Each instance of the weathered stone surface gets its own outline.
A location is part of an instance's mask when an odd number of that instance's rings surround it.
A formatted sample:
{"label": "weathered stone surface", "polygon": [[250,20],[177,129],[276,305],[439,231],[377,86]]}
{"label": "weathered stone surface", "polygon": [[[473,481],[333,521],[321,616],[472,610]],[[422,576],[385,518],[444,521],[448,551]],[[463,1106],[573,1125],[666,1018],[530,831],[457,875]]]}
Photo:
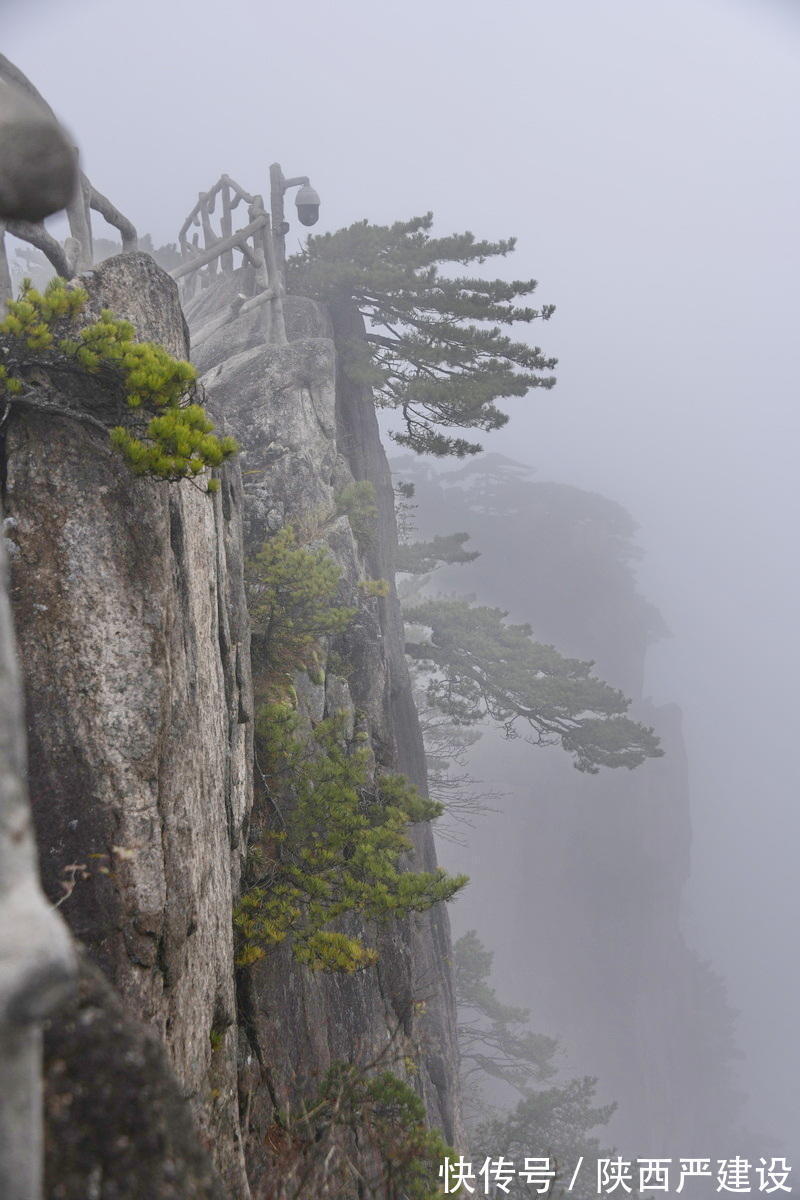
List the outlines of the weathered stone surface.
{"label": "weathered stone surface", "polygon": [[[225,470],[221,494],[212,500],[189,483],[171,485],[134,478],[99,430],[77,419],[25,411],[10,415],[6,443],[7,498],[15,547],[12,593],[24,670],[30,753],[30,786],[46,889],[55,900],[74,874],[76,885],[60,911],[123,996],[126,1006],[158,1032],[234,1196],[247,1195],[238,1129],[234,1032],[235,1010],[231,908],[239,877],[242,830],[250,805],[250,723],[249,638],[241,575],[241,483],[236,470]],[[185,355],[183,320],[174,283],[144,254],[109,259],[84,278],[94,310],[106,306],[135,323],[140,337],[159,341],[174,353]]]}
{"label": "weathered stone surface", "polygon": [[[343,711],[367,733],[378,765],[403,772],[425,788],[424,756],[405,663],[399,607],[393,590],[395,530],[392,486],[371,400],[337,376],[330,317],[309,301],[287,298],[286,312],[290,341],[287,346],[248,345],[242,332],[207,340],[204,381],[210,407],[240,443],[245,495],[245,543],[251,551],[287,521],[317,542],[324,541],[342,569],[342,600],[359,603],[358,583],[366,578],[385,578],[393,584],[389,598],[361,599],[359,615],[331,645],[348,676],[328,670],[324,690],[300,684],[297,695],[302,709],[313,719]],[[392,1039],[407,1038],[420,1067],[416,1078],[433,1121],[451,1138],[460,1136],[454,1011],[451,985],[449,925],[442,905],[438,910],[390,926],[378,935],[379,966],[349,978],[312,972],[298,966],[283,947],[239,975],[239,999],[243,1015],[241,1088],[247,1123],[248,1166],[254,1194],[270,1195],[264,1135],[274,1118],[274,1106],[285,1107],[313,1093],[324,1070],[336,1059],[366,1061],[384,1052],[392,1066]],[[381,515],[370,547],[358,546],[346,519],[336,517],[336,494],[354,479],[369,479],[375,486]],[[192,328],[213,318],[215,286],[219,288],[219,304],[227,304],[231,281],[219,281],[193,302]],[[436,862],[429,828],[418,828],[413,867],[431,869]],[[271,821],[271,809],[256,799],[252,834]]]}
{"label": "weathered stone surface", "polygon": [[[402,770],[424,788],[424,759],[405,666],[397,598],[367,598],[358,589],[364,578],[393,578],[394,525],[391,484],[369,398],[337,388],[331,319],[309,301],[288,300],[288,345],[267,348],[253,340],[260,326],[243,317],[204,343],[209,408],[242,445],[239,468],[224,471],[222,492],[213,500],[193,488],[133,479],[98,428],[77,418],[83,410],[110,421],[114,407],[96,386],[67,386],[61,415],[14,411],[7,424],[5,475],[15,554],[13,596],[23,657],[31,755],[31,790],[46,886],[53,899],[65,896],[62,913],[116,988],[128,1017],[90,971],[71,1015],[51,1024],[48,1087],[53,1196],[217,1195],[174,1098],[139,1021],[158,1036],[231,1198],[271,1195],[265,1139],[276,1111],[312,1093],[329,1063],[411,1051],[418,1061],[417,1081],[432,1118],[451,1139],[459,1134],[447,915],[437,910],[374,932],[381,964],[354,977],[334,977],[301,969],[284,948],[235,978],[231,917],[247,835],[270,821],[269,805],[251,807],[252,711],[248,625],[242,582],[242,558],[288,521],[316,544],[325,543],[342,568],[342,600],[360,609],[346,632],[333,642],[323,684],[300,680],[298,704],[309,720],[343,711],[353,736],[367,735],[377,767]],[[93,313],[105,305],[134,321],[140,334],[184,355],[184,328],[175,286],[146,256],[135,254],[109,260],[85,277]],[[369,546],[358,545],[346,517],[337,515],[336,495],[355,478],[373,480],[381,517]],[[247,285],[246,272],[205,289],[191,303],[193,319],[203,325]],[[138,1166],[132,1104],[137,1086],[153,1097],[156,1119],[144,1123]],[[429,829],[421,828],[411,866],[431,868],[435,862]],[[97,1028],[97,1050],[82,1052],[85,1026]],[[118,1048],[125,1066],[115,1093],[111,1076]]]}
{"label": "weathered stone surface", "polygon": [[269,348],[262,345],[236,354],[202,375],[210,409],[216,417],[224,417],[226,427],[237,439],[241,448],[240,460],[246,499],[244,514],[245,544],[251,551],[288,519],[326,520],[332,516],[334,492],[347,481],[346,468],[336,449],[333,343],[326,339],[316,338]]}
{"label": "weathered stone surface", "polygon": [[76,996],[45,1032],[45,1102],[47,1123],[45,1193],[47,1200],[223,1200],[227,1194],[206,1147],[199,1142],[190,1107],[168,1063],[163,1044],[150,1029],[133,1018],[100,971],[83,956]]}
{"label": "weathered stone surface", "polygon": [[[373,400],[367,389],[353,383],[338,365],[336,386],[337,406],[337,436],[355,478],[370,480],[375,488],[378,517],[376,535],[367,555],[368,574],[390,581],[390,595],[379,602],[386,668],[383,689],[384,723],[390,748],[388,760],[426,794],[427,774],[424,749],[405,657],[403,622],[395,586],[397,531],[391,473],[381,440]],[[394,990],[399,994],[408,987],[410,999],[425,1003],[418,1023],[425,1067],[421,1080],[429,1112],[452,1142],[463,1144],[458,1079],[458,1056],[450,926],[447,908],[442,903],[416,920],[407,938],[404,984],[398,980]],[[362,319],[352,306],[335,306],[330,314],[336,337],[343,340],[365,333]],[[415,825],[416,869],[433,870],[438,863],[430,824]],[[403,958],[399,955],[386,966],[396,968]]]}
{"label": "weathered stone surface", "polygon": [[0,1097],[0,1194],[7,1200],[37,1200],[41,1193],[42,1132],[41,1107],[41,1019],[51,1013],[70,985],[76,968],[67,928],[44,898],[39,885],[32,823],[25,782],[26,764],[21,685],[7,593],[7,568],[4,544],[0,538]]}
{"label": "weathered stone surface", "polygon": [[[261,307],[227,321],[222,328],[216,328],[218,316],[239,299],[253,297],[258,290],[255,272],[252,267],[243,267],[230,274],[220,275],[213,285],[197,293],[185,306],[186,316],[192,327],[192,360],[202,373],[263,340],[264,311]],[[291,296],[284,299],[284,317],[288,341],[319,337],[332,338],[332,326],[327,314],[312,300],[302,297]]]}
{"label": "weathered stone surface", "polygon": [[136,327],[138,340],[148,340],[160,345],[176,357],[185,359],[188,355],[188,329],[179,301],[177,284],[160,268],[148,253],[135,252],[109,258],[78,277],[89,293],[86,311],[91,316],[98,316],[101,309],[106,308],[129,321]]}

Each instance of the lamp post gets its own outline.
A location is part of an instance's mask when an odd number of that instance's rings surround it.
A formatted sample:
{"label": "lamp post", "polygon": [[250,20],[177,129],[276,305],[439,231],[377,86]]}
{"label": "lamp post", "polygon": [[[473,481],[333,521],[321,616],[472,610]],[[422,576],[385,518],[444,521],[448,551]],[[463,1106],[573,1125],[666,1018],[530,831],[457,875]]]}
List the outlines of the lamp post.
{"label": "lamp post", "polygon": [[282,279],[285,274],[285,236],[291,226],[285,221],[284,196],[288,188],[299,187],[295,200],[298,212],[298,220],[305,226],[315,225],[319,217],[320,199],[318,193],[310,186],[309,176],[284,177],[280,164],[275,163],[270,166],[270,201],[272,221],[272,227],[277,263]]}

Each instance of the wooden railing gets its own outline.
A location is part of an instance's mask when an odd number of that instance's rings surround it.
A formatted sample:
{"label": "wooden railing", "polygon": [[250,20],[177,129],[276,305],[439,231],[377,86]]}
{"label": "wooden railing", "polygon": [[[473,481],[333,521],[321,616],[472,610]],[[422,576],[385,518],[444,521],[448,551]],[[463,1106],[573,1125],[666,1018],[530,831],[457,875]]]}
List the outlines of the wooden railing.
{"label": "wooden railing", "polygon": [[[251,265],[255,270],[258,292],[253,298],[238,296],[225,311],[207,323],[193,339],[196,345],[236,316],[257,308],[263,308],[263,331],[266,342],[283,344],[286,340],[283,306],[283,280],[278,265],[270,218],[260,194],[251,195],[227,175],[222,175],[210,190],[201,193],[179,231],[178,244],[183,261],[169,273],[180,283],[183,300],[188,300],[201,288],[208,285],[219,275],[232,273],[238,265]],[[240,204],[246,204],[248,224],[233,232],[233,214]],[[219,232],[211,224],[219,203]],[[198,230],[188,239],[193,226]],[[240,257],[239,264],[234,260],[237,253]]]}
{"label": "wooden railing", "polygon": [[[251,299],[239,296],[195,336],[198,342],[239,314],[255,309],[263,310],[263,336],[268,343],[286,343],[283,307],[283,276],[269,215],[261,195],[249,193],[227,175],[222,175],[210,190],[201,193],[178,233],[178,246],[182,261],[170,273],[179,284],[183,300],[187,300],[219,274],[232,273],[237,264],[235,256],[255,269],[257,292]],[[137,231],[131,222],[90,182],[83,172],[77,169],[75,190],[66,207],[70,233],[63,244],[53,237],[42,222],[7,218],[0,220],[0,301],[12,297],[12,283],[3,235],[7,232],[41,252],[59,275],[69,278],[94,266],[91,212],[97,212],[120,233],[123,253],[138,248]],[[0,54],[0,121],[4,91],[22,94],[57,124],[55,115],[29,79],[5,57]],[[241,204],[246,206],[247,224],[234,232],[234,213]],[[218,210],[219,230],[215,230],[212,221]],[[283,187],[298,180],[282,181]],[[69,163],[69,146],[65,151]]]}

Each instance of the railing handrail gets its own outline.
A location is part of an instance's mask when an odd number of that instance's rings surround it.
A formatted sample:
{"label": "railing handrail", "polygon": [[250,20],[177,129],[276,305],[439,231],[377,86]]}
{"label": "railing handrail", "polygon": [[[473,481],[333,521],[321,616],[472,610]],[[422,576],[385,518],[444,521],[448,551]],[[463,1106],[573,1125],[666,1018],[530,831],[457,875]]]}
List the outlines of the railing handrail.
{"label": "railing handrail", "polygon": [[183,278],[209,264],[229,249],[241,249],[241,244],[268,224],[266,214],[258,217],[247,226],[236,233],[226,238],[217,239],[213,244],[169,272],[172,277],[177,280]]}
{"label": "railing handrail", "polygon": [[[220,268],[224,275],[233,272],[233,251],[237,251],[254,267],[259,291],[248,302],[239,297],[221,314],[209,321],[202,331],[204,338],[245,312],[264,306],[264,337],[267,342],[284,343],[286,339],[283,309],[283,283],[277,260],[270,215],[265,209],[262,195],[249,193],[227,174],[223,174],[213,186],[200,194],[178,232],[178,245],[184,261],[170,271],[172,278],[183,283],[185,297],[190,298],[198,284],[210,280]],[[233,232],[231,214],[242,201],[247,202],[249,223],[238,231]],[[218,195],[222,202],[220,220],[221,234],[216,234],[210,219],[215,213]],[[190,243],[186,235],[192,226],[201,227],[205,245],[201,251],[197,232]]]}

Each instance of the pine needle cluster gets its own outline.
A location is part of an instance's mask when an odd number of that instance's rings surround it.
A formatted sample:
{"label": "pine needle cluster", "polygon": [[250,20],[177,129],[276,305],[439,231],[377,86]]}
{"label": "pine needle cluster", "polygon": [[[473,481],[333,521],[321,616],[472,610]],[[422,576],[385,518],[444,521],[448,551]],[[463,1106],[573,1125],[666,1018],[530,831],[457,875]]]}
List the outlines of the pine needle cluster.
{"label": "pine needle cluster", "polygon": [[375,1064],[336,1062],[327,1071],[315,1096],[292,1112],[279,1114],[266,1139],[275,1177],[276,1200],[303,1200],[312,1195],[323,1200],[348,1200],[355,1195],[393,1200],[434,1200],[442,1195],[438,1169],[446,1157],[456,1157],[438,1130],[428,1129],[424,1104],[411,1085],[389,1070],[378,1070]]}
{"label": "pine needle cluster", "polygon": [[[120,452],[134,473],[172,482],[195,477],[210,468],[218,467],[239,449],[231,437],[219,437],[201,405],[189,403],[198,376],[192,364],[174,358],[162,346],[137,341],[134,326],[104,308],[97,319],[78,327],[89,297],[87,291],[56,276],[41,293],[25,280],[18,300],[8,301],[6,318],[0,323],[0,393],[9,401],[42,407],[42,400],[56,391],[55,381],[66,372],[96,377],[110,395],[118,397],[131,411],[130,422],[110,429],[111,445]],[[217,491],[218,482],[210,479],[206,490]]]}
{"label": "pine needle cluster", "polygon": [[335,603],[342,572],[325,547],[312,548],[299,544],[293,526],[286,525],[264,543],[260,551],[249,560],[246,567],[249,611],[253,629],[254,647],[267,672],[272,691],[285,691],[291,684],[291,676],[298,671],[316,667],[318,645],[321,638],[345,630],[357,609]]}
{"label": "pine needle cluster", "polygon": [[477,724],[487,717],[499,724],[508,737],[518,736],[518,725],[529,727],[528,740],[540,745],[560,743],[573,757],[576,768],[594,774],[602,767],[635,767],[648,758],[664,754],[654,731],[626,716],[630,703],[623,693],[592,674],[593,662],[566,658],[550,645],[534,641],[530,626],[507,623],[507,612],[460,599],[433,598],[406,610],[406,623],[428,632],[425,638],[406,641],[406,653],[428,673],[427,697],[430,704],[461,724]]}
{"label": "pine needle cluster", "polygon": [[504,280],[440,273],[439,264],[479,265],[496,256],[506,257],[515,247],[515,238],[493,242],[478,240],[469,232],[443,237],[431,237],[432,213],[386,227],[362,221],[334,233],[309,237],[303,251],[288,262],[289,290],[334,305],[353,304],[366,322],[367,339],[352,337],[338,347],[346,372],[355,381],[373,389],[377,404],[400,411],[404,429],[391,435],[398,443],[423,454],[464,456],[479,452],[481,444],[447,432],[450,428],[495,430],[509,419],[495,404],[500,399],[525,395],[533,388],[552,388],[556,361],[537,347],[510,338],[502,329],[549,318],[554,310],[551,304],[536,308],[516,303],[536,290],[536,280]]}
{"label": "pine needle cluster", "polygon": [[402,870],[402,857],[412,849],[407,827],[414,822],[431,820],[441,814],[441,806],[421,796],[404,776],[386,773],[372,780],[372,754],[366,746],[349,746],[342,713],[322,721],[315,728],[310,742],[297,736],[298,718],[287,702],[269,702],[260,709],[257,726],[261,768],[271,796],[281,797],[280,820],[264,840],[261,859],[262,877],[244,893],[235,912],[235,925],[241,938],[240,965],[249,964],[289,938],[295,958],[312,968],[351,972],[377,962],[377,954],[360,939],[330,928],[338,919],[353,915],[379,923],[428,909],[437,902],[450,899],[467,881],[463,876],[449,877],[443,870],[416,872]]}

